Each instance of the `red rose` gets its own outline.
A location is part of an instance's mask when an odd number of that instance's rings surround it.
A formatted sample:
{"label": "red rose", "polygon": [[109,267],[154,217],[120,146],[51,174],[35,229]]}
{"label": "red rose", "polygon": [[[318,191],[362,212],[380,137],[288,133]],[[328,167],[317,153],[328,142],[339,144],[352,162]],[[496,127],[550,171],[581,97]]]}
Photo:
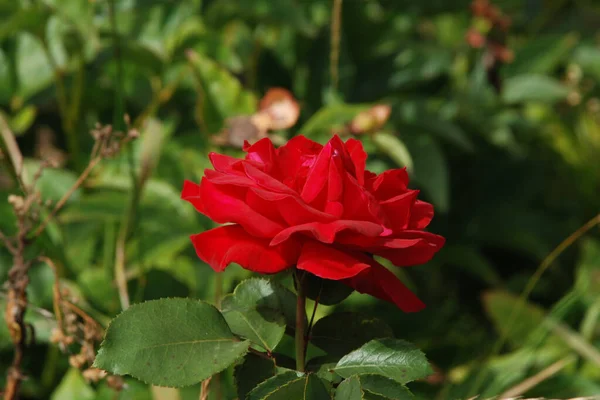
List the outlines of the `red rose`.
{"label": "red rose", "polygon": [[251,271],[266,274],[276,273],[293,266],[325,279],[338,280],[362,293],[366,293],[393,303],[406,312],[418,311],[425,305],[392,273],[375,260],[371,255],[378,255],[398,266],[408,266],[427,262],[444,244],[444,237],[423,231],[433,217],[433,206],[417,199],[418,190],[408,190],[408,176],[405,169],[394,169],[378,175],[364,169],[367,156],[360,141],[351,138],[345,143],[336,135],[324,146],[298,135],[277,150],[268,138],[243,148],[248,154],[243,160],[215,153],[209,155],[215,170],[206,170],[200,185],[185,180],[181,197],[215,222],[231,224],[190,236],[198,256],[216,271],[223,271],[232,261]]}

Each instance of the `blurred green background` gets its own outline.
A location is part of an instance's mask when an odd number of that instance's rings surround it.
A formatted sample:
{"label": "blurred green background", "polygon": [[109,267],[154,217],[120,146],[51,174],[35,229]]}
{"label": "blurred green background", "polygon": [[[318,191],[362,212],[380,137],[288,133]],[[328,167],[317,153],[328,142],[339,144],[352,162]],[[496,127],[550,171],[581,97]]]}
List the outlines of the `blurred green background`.
{"label": "blurred green background", "polygon": [[[89,132],[99,122],[124,130],[124,112],[142,136],[115,158],[103,161],[83,187],[77,190],[32,254],[43,252],[58,263],[66,288],[103,324],[121,311],[113,269],[119,246],[123,245],[131,301],[186,295],[211,301],[251,274],[236,266],[227,270],[218,284],[211,269],[197,259],[187,236],[213,226],[178,197],[184,179],[199,180],[208,164],[208,151],[242,154],[238,149],[217,147],[211,139],[224,129],[226,118],[256,113],[259,99],[273,86],[291,91],[302,108],[298,124],[286,131],[275,132],[281,141],[300,133],[323,143],[374,104],[388,104],[393,112],[385,125],[376,131],[359,135],[369,153],[368,168],[374,171],[409,166],[413,185],[437,210],[430,230],[448,238],[445,248],[427,265],[394,271],[427,303],[427,310],[411,315],[367,296],[354,294],[336,309],[357,310],[385,319],[400,337],[420,346],[439,372],[431,380],[411,386],[424,399],[465,399],[480,393],[483,398],[499,395],[554,364],[560,366],[555,374],[526,391],[524,395],[560,398],[600,394],[600,231],[597,226],[574,238],[558,253],[552,250],[600,212],[600,4],[594,0],[497,0],[492,6],[460,0],[67,0],[0,0],[0,111],[16,135],[25,158],[26,176],[32,176],[42,159],[52,159],[59,167],[46,170],[37,185],[44,199],[58,201],[85,167],[94,142]],[[29,377],[23,389],[25,399],[198,399],[198,387],[162,393],[134,380],[117,396],[103,384],[89,386],[48,339],[53,320],[32,309],[27,317],[36,327],[37,341],[29,350],[25,365]],[[28,297],[36,308],[51,310],[53,275],[45,265],[33,265]],[[0,372],[8,367],[12,352],[4,321],[0,325]],[[15,220],[9,203],[0,201],[0,228],[7,233],[15,232]],[[0,171],[0,198],[17,190],[6,169]],[[229,372],[211,398],[234,398]],[[8,251],[0,247],[0,281],[4,281],[12,262]],[[525,306],[518,307],[520,295],[528,297]],[[332,311],[332,307],[320,307],[319,316]]]}

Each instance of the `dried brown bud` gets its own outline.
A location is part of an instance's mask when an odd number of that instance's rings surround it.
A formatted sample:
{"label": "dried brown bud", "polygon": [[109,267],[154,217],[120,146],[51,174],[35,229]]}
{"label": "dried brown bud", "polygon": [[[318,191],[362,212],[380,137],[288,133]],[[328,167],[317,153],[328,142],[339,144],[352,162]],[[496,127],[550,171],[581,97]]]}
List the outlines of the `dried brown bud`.
{"label": "dried brown bud", "polygon": [[473,28],[472,28],[467,31],[467,32],[465,36],[466,42],[473,48],[481,48],[485,45],[486,41],[486,40],[485,36],[480,33],[480,32]]}
{"label": "dried brown bud", "polygon": [[25,201],[23,197],[16,195],[9,195],[8,197],[8,201],[13,207],[16,211],[21,211],[24,209],[25,205]]}
{"label": "dried brown bud", "polygon": [[581,102],[581,95],[577,90],[573,90],[568,94],[566,99],[567,103],[571,106],[576,106],[580,104]]}
{"label": "dried brown bud", "polygon": [[69,363],[71,366],[75,368],[80,369],[85,365],[87,361],[87,357],[81,354],[77,354],[69,357]]}
{"label": "dried brown bud", "polygon": [[82,372],[84,379],[88,382],[96,383],[107,375],[106,371],[96,368],[88,368]]}
{"label": "dried brown bud", "polygon": [[391,108],[389,105],[379,104],[381,105],[376,105],[367,110],[360,113],[354,117],[349,126],[350,132],[354,134],[361,134],[375,131],[383,127],[389,118],[391,112]]}
{"label": "dried brown bud", "polygon": [[274,130],[287,129],[293,126],[298,120],[300,113],[300,107],[298,103],[290,92],[283,88],[270,88],[261,100],[259,106],[260,113],[267,113],[270,117],[269,129]]}
{"label": "dried brown bud", "polygon": [[124,382],[122,378],[118,376],[111,375],[106,378],[107,385],[117,391],[121,391],[124,387]]}
{"label": "dried brown bud", "polygon": [[[253,143],[267,136],[262,120],[260,117],[250,116],[237,116],[230,118],[226,121],[227,127],[222,133],[212,138],[213,143],[220,145],[227,145],[242,149],[245,141]],[[257,123],[261,124],[262,126],[257,126]]]}

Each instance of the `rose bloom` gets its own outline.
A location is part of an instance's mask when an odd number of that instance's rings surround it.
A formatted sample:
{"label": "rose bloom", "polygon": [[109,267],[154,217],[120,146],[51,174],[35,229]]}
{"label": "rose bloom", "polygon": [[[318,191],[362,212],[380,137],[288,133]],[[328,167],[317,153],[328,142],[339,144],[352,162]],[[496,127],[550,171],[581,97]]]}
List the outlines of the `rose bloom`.
{"label": "rose bloom", "polygon": [[407,313],[420,310],[425,306],[395,275],[374,259],[373,254],[386,259],[398,267],[426,263],[444,244],[445,238],[422,230],[432,221],[433,205],[416,199],[419,191],[408,189],[408,176],[405,169],[390,170],[377,175],[365,169],[367,156],[360,141],[351,138],[345,143],[336,135],[324,146],[301,136],[296,136],[277,150],[268,138],[243,147],[247,154],[244,160],[215,153],[209,154],[214,170],[207,169],[200,185],[185,180],[181,197],[203,214],[218,223],[229,224],[190,237],[198,256],[218,273],[234,262],[251,271],[263,274],[272,274],[294,267],[325,279],[340,281],[361,293],[366,293],[394,304]]}

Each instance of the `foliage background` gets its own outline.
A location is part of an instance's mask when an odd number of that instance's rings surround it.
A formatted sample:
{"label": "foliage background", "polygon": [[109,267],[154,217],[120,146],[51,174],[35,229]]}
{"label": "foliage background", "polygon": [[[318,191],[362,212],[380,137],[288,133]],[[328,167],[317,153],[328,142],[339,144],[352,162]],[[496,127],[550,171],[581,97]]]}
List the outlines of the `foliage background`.
{"label": "foliage background", "polygon": [[[355,293],[337,309],[357,310],[386,319],[398,337],[417,343],[439,370],[436,379],[413,386],[423,398],[447,399],[498,395],[560,359],[568,361],[560,371],[525,393],[531,396],[571,397],[599,394],[600,235],[597,227],[567,247],[551,265],[541,263],[554,248],[600,211],[600,41],[600,4],[591,0],[505,0],[495,3],[513,20],[505,41],[515,60],[497,67],[500,91],[490,81],[485,62],[485,49],[473,49],[464,38],[471,27],[486,31],[485,21],[473,17],[467,1],[343,0],[340,31],[331,31],[332,4],[331,0],[95,0],[1,0],[0,11],[0,107],[16,135],[31,176],[41,158],[64,160],[60,168],[46,170],[38,186],[45,199],[59,200],[85,166],[94,140],[87,134],[98,121],[123,128],[122,114],[126,111],[142,136],[131,148],[98,167],[90,180],[74,195],[37,248],[59,262],[64,283],[102,323],[122,309],[114,282],[115,252],[124,244],[130,295],[135,302],[169,296],[188,296],[210,300],[230,291],[250,273],[232,266],[219,280],[195,255],[187,237],[212,225],[178,198],[183,179],[199,180],[208,163],[207,152],[217,149],[209,139],[221,130],[227,117],[254,113],[261,96],[272,86],[291,90],[303,109],[299,122],[284,137],[301,133],[322,142],[370,104],[391,104],[392,116],[376,140],[367,134],[361,137],[369,153],[369,168],[376,171],[410,165],[413,185],[437,208],[431,230],[448,238],[446,248],[428,265],[396,271],[429,306],[419,314],[403,314],[392,306]],[[38,337],[26,360],[25,398],[82,399],[113,399],[108,388],[87,385],[47,338],[53,321],[30,312]],[[37,308],[52,309],[52,274],[45,265],[36,265],[31,272],[30,300]],[[198,398],[198,386],[166,394],[131,380],[120,399]],[[11,349],[5,326],[0,324],[0,371],[8,367]],[[10,205],[0,202],[0,228],[9,234],[16,228]],[[0,280],[4,280],[12,262],[7,251],[0,247]],[[0,197],[5,198],[16,189],[6,173],[0,175]],[[223,374],[219,391],[225,399],[234,397],[228,373]],[[528,294],[527,284],[540,265],[549,267]],[[527,306],[517,308],[518,296],[526,292]],[[339,53],[330,43],[339,34]],[[320,317],[333,309],[320,307]]]}

